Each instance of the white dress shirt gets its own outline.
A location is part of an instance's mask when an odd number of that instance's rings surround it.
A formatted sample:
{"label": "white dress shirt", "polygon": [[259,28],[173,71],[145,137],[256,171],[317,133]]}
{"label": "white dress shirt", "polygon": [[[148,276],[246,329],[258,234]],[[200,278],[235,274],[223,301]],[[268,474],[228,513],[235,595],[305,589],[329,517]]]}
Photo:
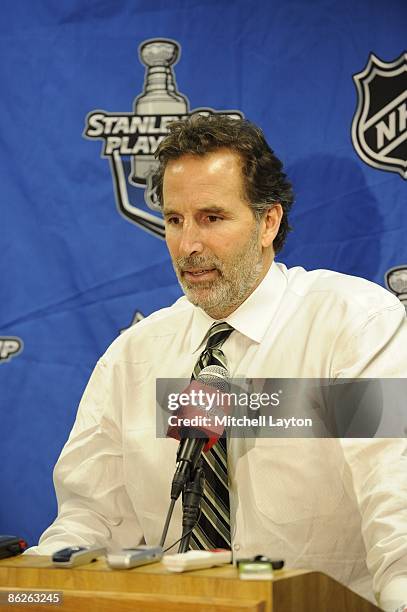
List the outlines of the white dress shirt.
{"label": "white dress shirt", "polygon": [[[288,567],[312,568],[325,572],[372,600],[374,592],[388,610],[407,599],[407,448],[406,439],[246,439],[228,441],[232,545],[236,558],[260,553],[285,560]],[[154,313],[119,336],[97,364],[82,399],[75,424],[53,472],[60,513],[30,553],[47,554],[68,545],[130,546],[143,540],[149,544],[158,544],[169,504],[169,496],[178,443],[172,439],[156,439],[155,378],[188,378],[203,347],[203,338],[214,320],[183,297],[171,307]],[[403,304],[389,292],[365,280],[324,270],[308,272],[299,267],[288,270],[283,264],[273,263],[264,280],[242,305],[225,320],[236,329],[223,345],[231,377],[310,378],[407,377],[407,323]],[[180,538],[181,504],[177,502],[166,543],[170,544]]]}

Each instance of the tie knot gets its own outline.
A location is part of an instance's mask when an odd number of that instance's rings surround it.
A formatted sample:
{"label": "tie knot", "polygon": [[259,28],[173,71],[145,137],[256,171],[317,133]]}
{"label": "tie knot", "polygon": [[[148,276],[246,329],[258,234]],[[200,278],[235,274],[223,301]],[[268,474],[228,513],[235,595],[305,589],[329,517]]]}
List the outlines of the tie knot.
{"label": "tie knot", "polygon": [[205,338],[206,342],[206,349],[211,349],[220,348],[232,332],[235,329],[226,322],[221,322],[219,323],[214,323],[208,331]]}

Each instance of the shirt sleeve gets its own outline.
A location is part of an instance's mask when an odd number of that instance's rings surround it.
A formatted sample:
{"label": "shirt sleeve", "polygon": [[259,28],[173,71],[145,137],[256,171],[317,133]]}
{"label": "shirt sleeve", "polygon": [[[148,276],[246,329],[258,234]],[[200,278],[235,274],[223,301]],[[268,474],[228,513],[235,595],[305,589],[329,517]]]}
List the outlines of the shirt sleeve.
{"label": "shirt sleeve", "polygon": [[37,546],[27,550],[25,554],[37,554],[48,555],[62,548],[75,545],[90,546],[116,546],[121,547],[138,544],[142,541],[143,535],[127,493],[123,467],[122,444],[120,425],[120,403],[114,395],[114,390],[117,385],[114,368],[101,358],[96,367],[83,394],[74,426],[58,460],[54,470],[54,481],[58,504],[58,515],[54,522],[42,535]]}
{"label": "shirt sleeve", "polygon": [[[355,492],[361,512],[363,537],[365,542],[367,566],[373,578],[373,588],[379,604],[388,612],[393,612],[407,600],[407,438],[346,439],[342,441],[345,457],[351,468]],[[383,310],[370,316],[346,342],[347,348],[341,356],[342,363],[337,372],[338,377],[351,378],[407,378],[407,323],[404,308],[401,304]],[[400,430],[400,436],[405,434]]]}

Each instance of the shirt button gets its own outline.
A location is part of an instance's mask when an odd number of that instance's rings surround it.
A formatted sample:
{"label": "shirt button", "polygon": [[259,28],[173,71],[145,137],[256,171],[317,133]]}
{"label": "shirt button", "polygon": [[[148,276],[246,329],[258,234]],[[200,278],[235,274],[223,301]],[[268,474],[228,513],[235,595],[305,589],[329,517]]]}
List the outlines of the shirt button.
{"label": "shirt button", "polygon": [[233,550],[235,551],[239,551],[240,549],[240,545],[238,544],[234,544],[233,546]]}

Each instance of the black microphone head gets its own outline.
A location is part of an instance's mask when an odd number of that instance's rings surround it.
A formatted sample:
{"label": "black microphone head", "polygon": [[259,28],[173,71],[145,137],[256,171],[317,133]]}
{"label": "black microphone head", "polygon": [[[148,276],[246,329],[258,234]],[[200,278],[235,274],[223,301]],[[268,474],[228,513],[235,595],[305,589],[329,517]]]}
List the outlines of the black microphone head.
{"label": "black microphone head", "polygon": [[209,365],[202,369],[197,378],[197,381],[201,382],[206,385],[214,388],[224,393],[228,393],[230,390],[230,385],[228,379],[228,371],[224,367],[216,365]]}

